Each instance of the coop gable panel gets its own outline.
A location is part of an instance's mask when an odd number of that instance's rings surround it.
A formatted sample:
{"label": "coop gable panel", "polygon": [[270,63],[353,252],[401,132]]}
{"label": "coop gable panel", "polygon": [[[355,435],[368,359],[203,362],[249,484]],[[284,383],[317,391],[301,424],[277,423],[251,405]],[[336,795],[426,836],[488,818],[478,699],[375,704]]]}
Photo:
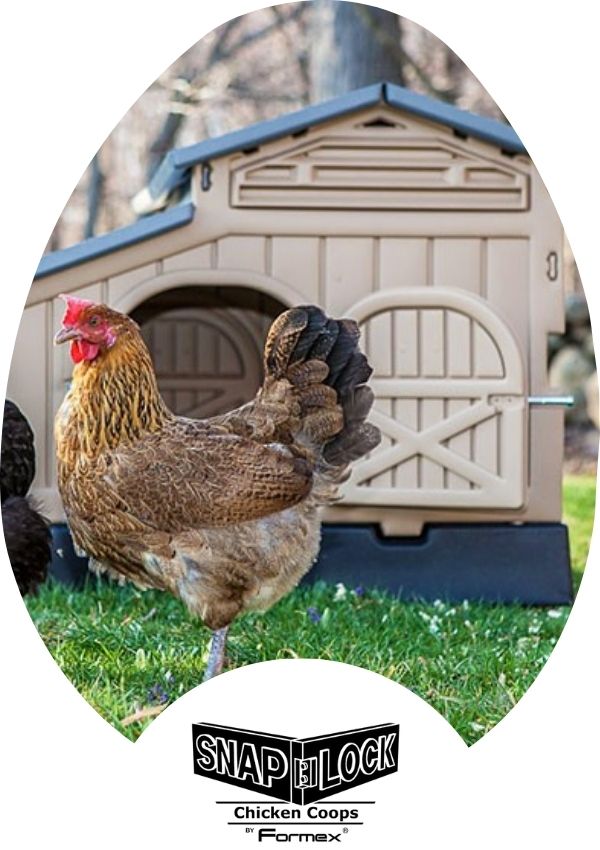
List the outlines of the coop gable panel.
{"label": "coop gable panel", "polygon": [[479,152],[489,146],[456,139],[446,131],[412,121],[401,121],[388,112],[354,123],[313,132],[308,139],[289,141],[274,154],[272,146],[254,153],[232,157],[229,164],[230,182],[230,202],[233,207],[264,208],[497,211],[521,211],[529,208],[529,183],[526,166],[492,149],[487,154]]}

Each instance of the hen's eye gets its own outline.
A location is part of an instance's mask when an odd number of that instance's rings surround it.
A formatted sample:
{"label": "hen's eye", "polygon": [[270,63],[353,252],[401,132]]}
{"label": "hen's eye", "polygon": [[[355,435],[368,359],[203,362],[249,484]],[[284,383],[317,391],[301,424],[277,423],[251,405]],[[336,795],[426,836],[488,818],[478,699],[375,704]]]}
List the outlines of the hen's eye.
{"label": "hen's eye", "polygon": [[98,325],[100,320],[98,316],[93,316],[89,319],[88,324],[93,327],[94,327]]}

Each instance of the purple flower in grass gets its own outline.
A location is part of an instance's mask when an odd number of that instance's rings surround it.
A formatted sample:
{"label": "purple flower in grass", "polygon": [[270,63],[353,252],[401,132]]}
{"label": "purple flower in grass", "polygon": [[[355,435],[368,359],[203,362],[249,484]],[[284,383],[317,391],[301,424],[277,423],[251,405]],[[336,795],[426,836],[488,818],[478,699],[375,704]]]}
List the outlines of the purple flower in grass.
{"label": "purple flower in grass", "polygon": [[307,615],[311,621],[311,622],[316,624],[320,622],[322,618],[321,613],[314,607],[312,606],[307,609]]}
{"label": "purple flower in grass", "polygon": [[364,587],[359,585],[355,588],[354,589],[354,594],[359,598],[364,596],[365,594],[365,589]]}
{"label": "purple flower in grass", "polygon": [[156,704],[161,705],[169,701],[169,696],[165,690],[161,685],[157,683],[148,691],[148,702]]}

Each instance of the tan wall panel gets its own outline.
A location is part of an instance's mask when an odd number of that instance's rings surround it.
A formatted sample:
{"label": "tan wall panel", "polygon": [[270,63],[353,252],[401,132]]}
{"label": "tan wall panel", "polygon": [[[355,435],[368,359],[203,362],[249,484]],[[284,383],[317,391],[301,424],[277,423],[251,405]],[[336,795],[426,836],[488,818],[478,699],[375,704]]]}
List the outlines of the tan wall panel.
{"label": "tan wall panel", "polygon": [[440,310],[422,310],[421,315],[421,326],[420,330],[421,348],[420,357],[421,361],[420,374],[425,377],[443,377],[445,372],[444,321],[444,312]]}
{"label": "tan wall panel", "polygon": [[271,255],[271,275],[289,284],[302,293],[309,302],[320,302],[320,241],[318,237],[277,237],[272,240]]}
{"label": "tan wall panel", "polygon": [[[564,332],[563,253],[563,233],[562,226],[550,197],[538,173],[534,170],[532,182],[533,191],[532,196],[535,213],[532,220],[529,280],[530,326],[529,352],[530,360],[530,385],[532,393],[543,394],[549,391],[547,368],[547,333],[560,333]],[[554,274],[549,260],[555,254]]]}
{"label": "tan wall panel", "polygon": [[369,238],[328,238],[326,242],[325,273],[325,308],[334,316],[340,316],[352,305],[373,290],[373,240]]}
{"label": "tan wall panel", "polygon": [[497,417],[493,417],[477,425],[473,431],[473,444],[474,460],[485,469],[495,474],[497,473],[498,447],[497,432],[498,426]]}
{"label": "tan wall panel", "polygon": [[522,347],[526,352],[529,329],[529,241],[524,239],[488,239],[487,244],[487,297],[491,304],[499,309],[503,317],[515,333]]}
{"label": "tan wall panel", "polygon": [[[419,403],[418,399],[402,399],[398,398],[393,400],[393,407],[394,419],[414,431],[418,431],[419,427]],[[416,489],[419,485],[419,476],[420,458],[413,456],[397,466],[394,471],[394,485],[402,489]]]}
{"label": "tan wall panel", "polygon": [[428,239],[422,239],[398,238],[400,239],[382,238],[379,242],[379,287],[383,289],[404,286],[415,286],[428,285]]}
{"label": "tan wall panel", "polygon": [[468,290],[479,295],[482,289],[481,274],[481,239],[435,238],[433,244],[433,285],[438,286],[450,287]]}
{"label": "tan wall panel", "polygon": [[[448,442],[448,448],[452,451],[467,459],[471,459],[471,449],[472,431],[464,431],[464,432],[451,438]],[[446,484],[449,490],[466,490],[470,489],[470,484],[465,478],[453,472],[448,471]],[[448,399],[447,404],[447,416],[453,416],[470,407],[470,399]]]}
{"label": "tan wall panel", "polygon": [[[431,489],[439,490],[444,488],[444,470],[442,466],[426,457],[420,458],[421,468],[421,487],[426,490]],[[420,399],[421,412],[420,416],[421,422],[421,431],[425,431],[429,428],[439,423],[444,417],[444,403],[442,399]]]}
{"label": "tan wall panel", "polygon": [[157,263],[151,263],[132,270],[123,274],[111,277],[108,281],[108,296],[109,304],[114,305],[126,294],[144,281],[155,277],[158,273],[159,267]]}
{"label": "tan wall panel", "polygon": [[531,479],[530,510],[531,517],[545,521],[557,521],[561,519],[562,511],[562,461],[564,449],[564,412],[556,408],[532,407],[529,414],[530,444],[530,453],[529,462]]}
{"label": "tan wall panel", "polygon": [[219,268],[240,269],[265,273],[266,269],[266,238],[262,236],[230,236],[219,240],[217,244],[217,262]]}
{"label": "tan wall panel", "polygon": [[496,346],[487,332],[481,328],[479,324],[474,324],[473,331],[474,365],[474,372],[481,377],[501,377],[504,372],[504,367],[500,355]]}
{"label": "tan wall panel", "polygon": [[472,374],[471,329],[471,321],[467,316],[453,311],[446,311],[446,327],[447,373],[449,377],[467,377]]}
{"label": "tan wall panel", "polygon": [[419,373],[419,338],[418,319],[419,315],[416,310],[396,310],[393,314],[394,325],[393,330],[393,350],[396,374],[405,377],[416,377]]}
{"label": "tan wall panel", "polygon": [[194,269],[207,269],[212,267],[213,253],[213,249],[214,243],[208,243],[166,258],[163,262],[163,268],[165,272],[177,270]]}
{"label": "tan wall panel", "polygon": [[368,325],[367,353],[375,376],[393,376],[393,365],[392,361],[393,351],[391,343],[394,316],[390,311],[373,316]]}
{"label": "tan wall panel", "polygon": [[[394,485],[392,470],[388,470],[380,475],[374,476],[371,480],[370,484],[379,487],[390,487]],[[376,409],[389,416],[393,413],[393,404],[392,399],[380,398],[375,400],[374,405]],[[380,446],[382,450],[391,446],[394,442],[383,433]]]}
{"label": "tan wall panel", "polygon": [[51,344],[47,332],[48,304],[39,304],[25,309],[18,330],[9,377],[6,396],[17,404],[29,421],[34,432],[37,469],[33,487],[46,487],[48,482],[50,450],[47,439],[47,377],[48,353]]}

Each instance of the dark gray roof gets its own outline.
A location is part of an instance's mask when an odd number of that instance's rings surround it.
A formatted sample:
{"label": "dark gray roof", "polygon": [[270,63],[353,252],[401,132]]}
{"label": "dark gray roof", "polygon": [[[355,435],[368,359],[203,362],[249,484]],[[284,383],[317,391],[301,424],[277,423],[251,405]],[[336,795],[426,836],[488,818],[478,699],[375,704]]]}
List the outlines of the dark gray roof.
{"label": "dark gray roof", "polygon": [[383,83],[386,103],[399,109],[448,126],[462,134],[478,138],[497,146],[506,152],[513,154],[526,153],[526,149],[518,136],[511,126],[503,122],[460,109],[448,103],[430,98],[394,84]]}
{"label": "dark gray roof", "polygon": [[47,254],[41,260],[35,275],[36,279],[61,271],[143,241],[188,224],[193,220],[195,208],[193,203],[186,203],[145,217],[128,226],[91,238],[67,248]]}
{"label": "dark gray roof", "polygon": [[173,150],[165,157],[149,184],[151,197],[157,198],[169,193],[188,179],[190,169],[194,166],[237,151],[253,148],[282,137],[301,133],[311,127],[367,107],[383,104],[450,127],[462,135],[476,137],[493,144],[510,154],[527,153],[516,132],[508,124],[472,113],[393,84],[383,82],[362,88],[331,100],[269,120],[252,125],[216,138],[207,139],[199,143]]}

